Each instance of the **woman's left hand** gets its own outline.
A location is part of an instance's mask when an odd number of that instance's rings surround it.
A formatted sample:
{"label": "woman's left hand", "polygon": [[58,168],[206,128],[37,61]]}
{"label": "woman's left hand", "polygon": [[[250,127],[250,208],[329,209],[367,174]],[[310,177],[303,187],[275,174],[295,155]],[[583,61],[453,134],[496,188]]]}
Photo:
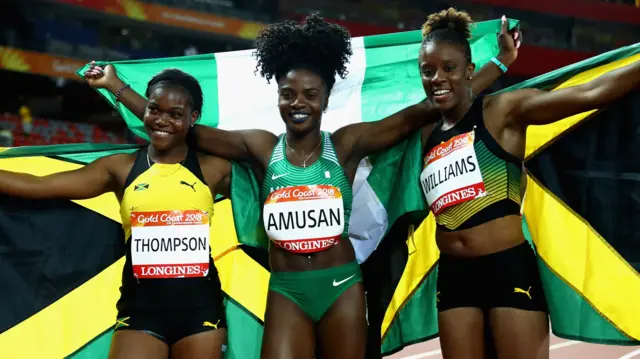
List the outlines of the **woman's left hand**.
{"label": "woman's left hand", "polygon": [[509,66],[517,59],[518,53],[518,49],[522,42],[522,33],[518,26],[511,30],[508,29],[508,19],[503,14],[502,21],[501,32],[498,35],[498,42],[500,49],[499,57],[505,66]]}

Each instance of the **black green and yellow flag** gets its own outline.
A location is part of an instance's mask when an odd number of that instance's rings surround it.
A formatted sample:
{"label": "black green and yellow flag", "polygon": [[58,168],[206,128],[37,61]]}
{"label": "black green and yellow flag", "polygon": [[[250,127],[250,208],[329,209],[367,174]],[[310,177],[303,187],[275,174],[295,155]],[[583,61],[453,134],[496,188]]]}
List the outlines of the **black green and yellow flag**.
{"label": "black green and yellow flag", "polygon": [[[3,273],[0,280],[4,293],[0,310],[0,358],[106,358],[116,314],[115,304],[118,298],[124,260],[125,247],[118,202],[113,192],[87,200],[29,201],[3,196],[0,205],[0,267]],[[264,265],[266,257],[259,253],[249,255],[239,247],[231,215],[230,200],[220,199],[215,202],[215,215],[212,221],[212,231],[215,235],[212,251],[226,297],[226,310],[229,322],[235,324],[229,328],[229,342],[239,341],[250,345],[229,345],[228,358],[258,358],[259,354],[268,272]],[[0,169],[34,174],[39,176],[76,169],[103,156],[134,151],[141,146],[126,145],[71,144],[65,145],[12,148],[0,153]]]}
{"label": "black green and yellow flag", "polygon": [[[640,294],[638,225],[632,220],[640,211],[637,193],[639,167],[630,154],[638,153],[637,142],[625,141],[640,133],[637,91],[609,108],[572,117],[551,125],[533,128],[528,132],[527,165],[529,175],[523,226],[539,253],[554,332],[560,336],[605,343],[632,343],[640,340],[640,314],[635,310]],[[117,200],[112,193],[84,201],[26,201],[3,196],[0,209],[0,264],[3,268],[0,282],[5,290],[0,317],[0,357],[77,358],[105,358],[113,326],[123,263],[124,245]],[[368,305],[382,307],[381,352],[388,353],[438,335],[435,302],[438,251],[435,245],[433,219],[427,217],[417,179],[421,165],[418,135],[363,162],[355,183],[351,235],[360,262],[382,258],[376,283],[370,287],[378,295]],[[212,228],[212,251],[226,297],[230,336],[226,358],[258,358],[269,274],[261,228],[257,182],[245,165],[233,164],[231,199],[218,198]],[[420,41],[418,32],[354,39],[355,53],[348,78],[337,83],[324,129],[330,130],[344,125],[344,121],[374,121],[424,98],[415,61]],[[283,128],[272,103],[251,107],[244,99],[276,96],[275,84],[266,86],[254,73],[250,50],[192,57],[116,63],[119,74],[140,93],[151,76],[164,67],[179,67],[199,78],[206,90],[203,124],[230,129],[260,127],[279,133]],[[78,168],[102,156],[136,150],[137,146],[84,144],[6,149],[0,156],[0,168],[40,175]],[[627,63],[639,60],[640,46],[635,44],[516,85],[550,90],[582,82]],[[498,51],[495,37],[500,22],[481,23],[474,31],[474,57],[481,66]],[[140,123],[120,105],[119,110],[132,130],[142,135]],[[246,69],[241,72],[218,70],[223,67]],[[407,227],[416,229],[407,236]]]}
{"label": "black green and yellow flag", "polygon": [[[580,114],[543,126],[533,126],[528,129],[526,155],[527,186],[523,206],[523,232],[537,252],[554,334],[560,337],[602,344],[636,345],[640,343],[640,238],[640,163],[637,158],[640,148],[640,88],[605,108]],[[434,337],[438,334],[435,288],[439,253],[434,241],[435,225],[432,215],[427,216],[426,204],[401,200],[422,196],[417,180],[421,169],[419,159],[419,134],[407,141],[396,147],[404,153],[401,160],[393,159],[393,149],[381,155],[369,176],[382,176],[389,179],[390,196],[399,210],[388,215],[398,218],[379,248],[365,265],[376,279],[368,285],[372,294],[369,299],[370,312],[380,312],[381,319],[382,353],[391,354],[406,345]],[[536,88],[551,91],[585,83],[612,70],[640,60],[640,43],[610,52],[532,79],[504,90],[509,91],[524,88]]]}

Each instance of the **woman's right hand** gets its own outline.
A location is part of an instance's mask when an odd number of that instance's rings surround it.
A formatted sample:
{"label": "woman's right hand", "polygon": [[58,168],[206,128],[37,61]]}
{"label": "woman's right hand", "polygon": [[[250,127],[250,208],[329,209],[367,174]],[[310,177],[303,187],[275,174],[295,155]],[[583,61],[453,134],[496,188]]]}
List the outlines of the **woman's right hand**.
{"label": "woman's right hand", "polygon": [[102,88],[110,90],[112,92],[116,91],[123,86],[122,82],[117,75],[115,68],[109,64],[105,66],[99,66],[95,64],[95,61],[92,61],[88,70],[84,73],[84,77],[89,85],[93,88]]}

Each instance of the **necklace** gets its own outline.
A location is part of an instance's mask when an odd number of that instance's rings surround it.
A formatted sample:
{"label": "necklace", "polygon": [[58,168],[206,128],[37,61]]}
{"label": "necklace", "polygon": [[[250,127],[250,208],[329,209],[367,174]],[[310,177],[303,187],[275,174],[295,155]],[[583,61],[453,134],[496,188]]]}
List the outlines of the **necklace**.
{"label": "necklace", "polygon": [[303,168],[306,168],[306,163],[309,159],[315,152],[319,146],[322,142],[322,137],[316,146],[306,158],[307,159],[303,159],[300,155],[299,156],[296,152],[292,147],[290,147],[285,136],[284,140],[287,148],[291,149],[292,153],[296,155],[299,159],[303,160]]}
{"label": "necklace", "polygon": [[[162,176],[163,177],[168,176],[178,171],[184,164],[187,158],[187,156],[185,156],[185,157],[181,162],[177,163],[180,166],[176,166],[176,169],[170,173]],[[149,152],[147,149],[146,157],[149,169],[150,168],[152,167],[151,162]]]}

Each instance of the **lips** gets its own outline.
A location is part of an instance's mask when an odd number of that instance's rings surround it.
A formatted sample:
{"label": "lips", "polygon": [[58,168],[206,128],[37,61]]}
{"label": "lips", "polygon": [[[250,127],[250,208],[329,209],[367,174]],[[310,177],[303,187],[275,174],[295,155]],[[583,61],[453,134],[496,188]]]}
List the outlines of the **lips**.
{"label": "lips", "polygon": [[171,133],[166,131],[160,130],[154,130],[156,129],[152,130],[152,134],[158,136],[163,137],[167,137],[171,135]]}
{"label": "lips", "polygon": [[294,123],[301,123],[305,121],[309,118],[309,114],[308,113],[300,112],[294,112],[289,114],[290,117]]}
{"label": "lips", "polygon": [[450,97],[452,93],[451,90],[447,89],[439,89],[433,91],[434,95],[434,100],[437,102],[443,102],[447,101]]}

